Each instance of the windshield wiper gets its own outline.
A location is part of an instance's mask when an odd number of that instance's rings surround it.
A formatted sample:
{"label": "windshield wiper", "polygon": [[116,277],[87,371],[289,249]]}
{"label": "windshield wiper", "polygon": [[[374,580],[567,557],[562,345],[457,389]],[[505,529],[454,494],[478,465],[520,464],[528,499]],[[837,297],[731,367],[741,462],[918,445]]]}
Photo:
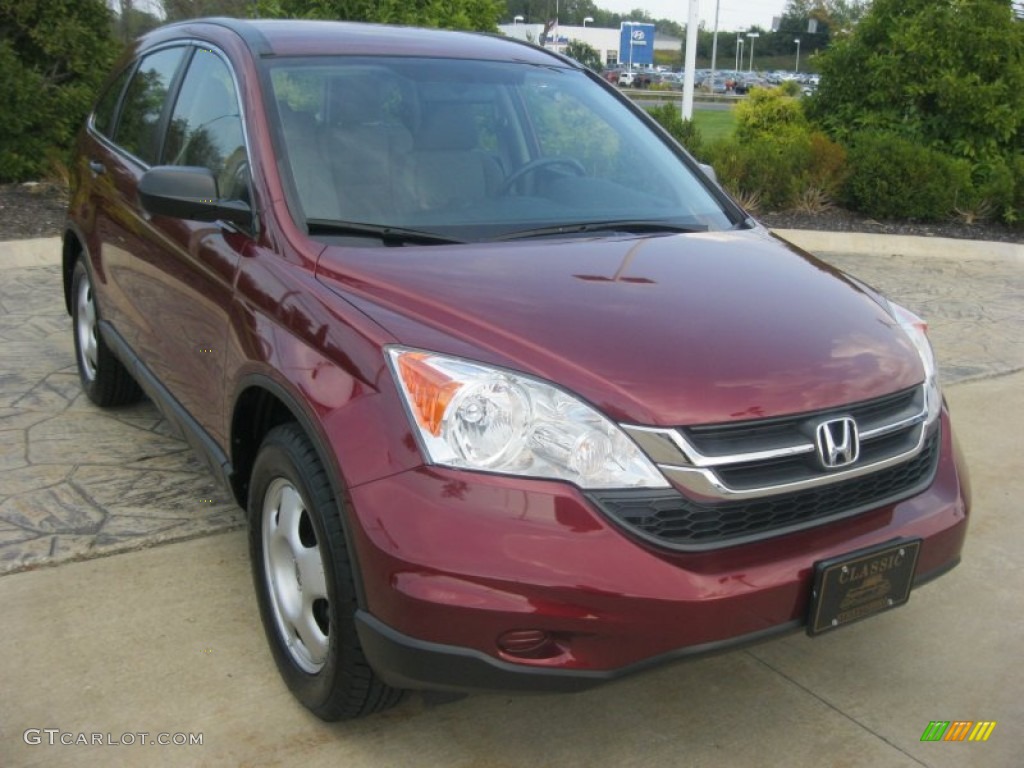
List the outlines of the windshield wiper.
{"label": "windshield wiper", "polygon": [[708,231],[709,227],[703,224],[681,224],[652,220],[632,220],[601,221],[559,225],[509,232],[494,239],[499,240],[510,240],[573,234],[605,232],[618,232],[632,234],[657,233],[695,233]]}
{"label": "windshield wiper", "polygon": [[311,218],[306,220],[307,229],[310,234],[330,234],[364,236],[379,238],[385,245],[421,244],[425,245],[444,244],[460,244],[464,241],[429,232],[390,226],[324,219]]}

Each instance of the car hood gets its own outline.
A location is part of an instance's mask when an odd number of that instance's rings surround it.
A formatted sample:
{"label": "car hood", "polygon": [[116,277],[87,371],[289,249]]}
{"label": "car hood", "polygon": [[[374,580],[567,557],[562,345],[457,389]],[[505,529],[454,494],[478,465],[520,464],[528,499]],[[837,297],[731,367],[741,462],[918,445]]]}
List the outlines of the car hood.
{"label": "car hood", "polygon": [[760,230],[721,233],[557,239],[451,246],[358,248],[327,246],[318,262],[318,279],[373,318],[402,344],[506,366],[547,379],[582,396],[619,421],[661,426],[712,423],[762,418],[828,408],[892,393],[924,380],[923,364],[909,341],[871,295],[844,274]]}

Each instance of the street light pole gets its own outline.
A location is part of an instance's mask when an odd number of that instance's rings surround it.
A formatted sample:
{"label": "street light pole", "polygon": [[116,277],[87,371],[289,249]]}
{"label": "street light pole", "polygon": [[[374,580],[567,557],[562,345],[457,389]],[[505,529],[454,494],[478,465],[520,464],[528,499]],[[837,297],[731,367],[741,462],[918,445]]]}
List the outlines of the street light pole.
{"label": "street light pole", "polygon": [[745,34],[747,38],[751,39],[750,64],[748,70],[749,72],[753,72],[752,71],[754,56],[754,52],[755,40],[759,37],[759,33],[752,32]]}
{"label": "street light pole", "polygon": [[795,73],[799,73],[800,46],[801,42],[799,38],[794,39],[796,46],[796,54]]}
{"label": "street light pole", "polygon": [[720,0],[716,0],[715,22],[714,27],[712,52],[711,61],[711,93],[714,94],[714,87],[716,72],[717,46]]}
{"label": "street light pole", "polygon": [[737,43],[737,57],[736,70],[737,76],[741,70],[742,60],[743,57],[742,52],[745,41],[738,34]]}
{"label": "street light pole", "polygon": [[686,47],[683,90],[682,110],[682,119],[687,120],[692,120],[696,51],[698,40],[699,12],[699,0],[689,0],[689,15],[687,25]]}

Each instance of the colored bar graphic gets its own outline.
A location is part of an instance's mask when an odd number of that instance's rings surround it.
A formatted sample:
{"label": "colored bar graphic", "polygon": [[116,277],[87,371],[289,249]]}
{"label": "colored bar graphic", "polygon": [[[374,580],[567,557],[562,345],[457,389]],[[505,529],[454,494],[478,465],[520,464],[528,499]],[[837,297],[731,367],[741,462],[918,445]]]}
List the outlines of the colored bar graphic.
{"label": "colored bar graphic", "polygon": [[943,740],[946,741],[962,741],[966,738],[974,721],[953,721]]}
{"label": "colored bar graphic", "polygon": [[992,732],[997,724],[996,721],[978,721],[968,740],[973,741],[987,741]]}
{"label": "colored bar graphic", "polygon": [[976,741],[987,741],[991,735],[997,723],[996,721],[930,721],[919,741],[945,741],[949,742]]}

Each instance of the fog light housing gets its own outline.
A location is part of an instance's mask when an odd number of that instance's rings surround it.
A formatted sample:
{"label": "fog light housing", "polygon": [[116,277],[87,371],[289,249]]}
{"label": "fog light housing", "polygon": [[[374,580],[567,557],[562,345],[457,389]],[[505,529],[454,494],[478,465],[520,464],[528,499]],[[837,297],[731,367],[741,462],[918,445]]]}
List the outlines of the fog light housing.
{"label": "fog light housing", "polygon": [[515,657],[533,659],[548,658],[561,654],[562,650],[548,631],[537,629],[519,629],[505,632],[497,638],[497,647],[504,654]]}

